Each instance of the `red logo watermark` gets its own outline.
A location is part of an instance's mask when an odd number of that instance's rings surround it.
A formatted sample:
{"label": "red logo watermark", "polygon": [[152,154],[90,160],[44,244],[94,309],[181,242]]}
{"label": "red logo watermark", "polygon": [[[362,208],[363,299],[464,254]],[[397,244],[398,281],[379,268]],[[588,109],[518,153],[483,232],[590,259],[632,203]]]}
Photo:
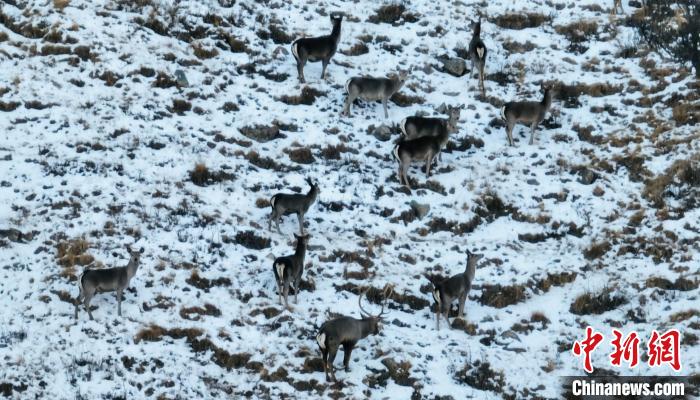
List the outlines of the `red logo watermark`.
{"label": "red logo watermark", "polygon": [[[676,329],[672,329],[660,335],[655,329],[647,343],[648,367],[656,367],[669,364],[676,372],[681,371],[680,350],[680,332]],[[610,341],[614,349],[609,356],[611,365],[619,367],[624,361],[631,369],[639,364],[639,349],[640,339],[637,333],[632,331],[626,338],[622,331],[612,328],[614,338]],[[586,335],[584,340],[574,342],[572,351],[575,356],[584,358],[583,363],[585,372],[593,373],[591,354],[604,340],[604,334],[595,331],[590,325],[586,330]]]}

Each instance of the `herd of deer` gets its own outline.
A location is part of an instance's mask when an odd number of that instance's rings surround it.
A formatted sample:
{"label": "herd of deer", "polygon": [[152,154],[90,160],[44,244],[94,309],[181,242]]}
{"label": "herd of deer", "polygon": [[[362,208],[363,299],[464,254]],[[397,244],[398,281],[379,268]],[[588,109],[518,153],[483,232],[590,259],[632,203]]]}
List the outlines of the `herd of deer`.
{"label": "herd of deer", "polygon": [[[393,155],[399,163],[398,180],[409,188],[408,167],[415,161],[425,162],[426,175],[430,176],[430,166],[448,142],[449,133],[457,132],[461,106],[447,108],[448,119],[414,116],[403,119],[400,124],[401,136],[393,149]],[[304,216],[318,197],[320,190],[318,184],[307,178],[310,189],[306,194],[279,193],[270,198],[271,211],[268,227],[271,231],[273,220],[280,234],[279,220],[283,215],[297,214],[300,233],[296,237],[295,254],[276,258],[273,263],[273,272],[280,302],[289,309],[288,298],[289,290],[293,287],[296,304],[310,235],[304,233]],[[361,319],[344,316],[327,321],[320,327],[316,340],[322,353],[324,370],[327,380],[335,380],[333,362],[341,344],[344,352],[344,366],[347,372],[352,350],[360,339],[380,333],[386,300],[392,293],[390,288],[385,291],[380,313],[374,316],[362,308],[362,298],[366,292],[359,293],[358,302],[361,313]],[[106,269],[87,269],[78,277],[79,295],[75,302],[75,316],[77,320],[79,304],[83,304],[91,319],[90,301],[96,293],[116,291],[118,306],[118,315],[121,316],[121,303],[123,292],[137,271],[143,248],[137,251],[126,246],[131,258],[126,266]],[[458,318],[463,317],[465,303],[471,288],[477,264],[484,256],[467,251],[466,267],[463,272],[441,281],[433,282],[434,289],[432,293],[435,304],[436,326],[439,331],[441,315],[450,326],[448,314],[453,301],[459,300]],[[327,66],[338,48],[343,15],[331,14],[332,27],[331,35],[296,39],[290,47],[296,61],[300,83],[305,83],[304,67],[307,62],[322,62],[321,79],[325,78]],[[400,71],[390,78],[362,76],[349,79],[344,87],[347,94],[342,114],[350,117],[350,107],[356,99],[383,102],[384,117],[388,118],[387,102],[404,84],[408,77],[408,71]],[[527,101],[505,103],[501,110],[501,116],[505,122],[508,143],[513,146],[512,131],[516,123],[529,124],[531,129],[530,145],[534,140],[535,129],[543,120],[551,105],[552,97],[551,87],[543,84],[544,98],[541,102]],[[481,19],[472,24],[473,34],[468,50],[473,70],[478,73],[480,92],[484,94],[484,73],[487,49],[481,38]]]}

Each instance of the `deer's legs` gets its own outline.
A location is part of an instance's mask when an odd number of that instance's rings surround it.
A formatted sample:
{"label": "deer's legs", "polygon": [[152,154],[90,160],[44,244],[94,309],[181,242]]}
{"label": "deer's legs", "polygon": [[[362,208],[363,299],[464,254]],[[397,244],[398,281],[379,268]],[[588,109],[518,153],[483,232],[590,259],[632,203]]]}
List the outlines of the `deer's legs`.
{"label": "deer's legs", "polygon": [[388,98],[383,98],[382,101],[384,113],[384,117],[385,119],[388,118],[388,110],[387,106]]}
{"label": "deer's legs", "polygon": [[116,293],[118,305],[118,316],[122,317],[121,316],[121,304],[123,293],[123,291],[121,290],[117,290]]}
{"label": "deer's legs", "polygon": [[484,65],[482,62],[479,67],[479,83],[482,96],[485,95],[484,80]]}
{"label": "deer's legs", "polygon": [[292,309],[289,306],[288,302],[289,282],[290,281],[285,280],[283,286],[283,295],[285,307],[288,309]]}
{"label": "deer's legs", "polygon": [[354,97],[349,94],[348,94],[345,101],[343,112],[344,115],[349,116],[350,116],[350,108],[355,99]]}
{"label": "deer's legs", "polygon": [[297,61],[297,67],[299,79],[300,83],[305,83],[304,71],[303,70],[305,62],[305,60],[304,60],[300,57]]}
{"label": "deer's legs", "polygon": [[83,303],[88,313],[90,320],[92,320],[94,319],[91,313],[90,307],[90,303],[92,296],[88,296],[86,293],[83,298]]}
{"label": "deer's legs", "polygon": [[322,59],[322,70],[321,79],[325,79],[326,75],[326,70],[329,63],[329,60],[324,59],[323,61]]}
{"label": "deer's legs", "polygon": [[512,131],[515,123],[507,122],[506,130],[508,142],[510,146],[514,146],[512,135]]}
{"label": "deer's legs", "polygon": [[464,308],[467,295],[466,296],[466,293],[461,296],[460,296],[459,300],[458,317],[463,317],[464,315]]}
{"label": "deer's legs", "polygon": [[303,235],[304,233],[304,213],[299,213],[298,216],[299,226],[300,230],[300,234]]}
{"label": "deer's legs", "polygon": [[440,304],[436,304],[436,313],[435,311],[436,319],[436,327],[438,331],[440,328],[440,315],[442,311],[440,307]]}
{"label": "deer's legs", "polygon": [[410,184],[408,177],[407,172],[409,166],[408,163],[402,163],[400,167],[401,176],[403,180],[403,184],[410,189],[411,189]]}
{"label": "deer's legs", "polygon": [[298,278],[295,280],[294,287],[294,291],[295,295],[294,302],[296,304],[298,304],[298,297],[300,282],[300,278]]}
{"label": "deer's legs", "polygon": [[338,346],[336,346],[330,347],[329,350],[327,362],[330,373],[332,380],[332,381],[336,381],[333,364],[335,358],[338,350]]}
{"label": "deer's legs", "polygon": [[533,122],[533,123],[531,126],[531,135],[530,139],[529,144],[532,145],[534,144],[535,130],[537,126],[538,123],[537,122]]}
{"label": "deer's legs", "polygon": [[349,343],[347,343],[343,345],[344,357],[343,362],[346,373],[350,371],[349,366],[350,359],[351,357],[351,353],[353,349],[354,345]]}
{"label": "deer's legs", "polygon": [[322,349],[322,357],[324,373],[326,380],[329,381],[329,375],[327,363],[328,356],[328,352],[326,350]]}

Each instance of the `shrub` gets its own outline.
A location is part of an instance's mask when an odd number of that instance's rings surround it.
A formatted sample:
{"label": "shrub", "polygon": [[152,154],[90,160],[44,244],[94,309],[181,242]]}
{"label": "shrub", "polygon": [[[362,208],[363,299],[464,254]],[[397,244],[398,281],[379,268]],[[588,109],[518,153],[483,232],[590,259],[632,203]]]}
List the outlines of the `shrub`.
{"label": "shrub", "polygon": [[513,13],[503,14],[489,20],[502,28],[519,30],[527,28],[531,28],[538,27],[545,23],[551,21],[550,17],[543,14],[526,12],[515,12]]}
{"label": "shrub", "polygon": [[626,298],[621,295],[612,295],[613,289],[611,288],[605,288],[600,294],[586,293],[576,298],[570,307],[570,312],[577,315],[600,314],[614,309],[628,302]]}

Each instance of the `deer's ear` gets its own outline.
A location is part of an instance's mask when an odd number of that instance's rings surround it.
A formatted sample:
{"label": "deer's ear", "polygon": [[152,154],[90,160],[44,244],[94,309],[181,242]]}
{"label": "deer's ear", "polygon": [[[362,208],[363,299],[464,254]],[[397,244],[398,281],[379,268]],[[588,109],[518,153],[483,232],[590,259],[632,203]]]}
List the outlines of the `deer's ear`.
{"label": "deer's ear", "polygon": [[127,251],[131,253],[132,251],[131,246],[128,244],[125,245],[125,246],[127,250]]}
{"label": "deer's ear", "polygon": [[143,248],[142,246],[141,249],[140,248],[139,253],[143,254],[145,250],[144,246]]}

